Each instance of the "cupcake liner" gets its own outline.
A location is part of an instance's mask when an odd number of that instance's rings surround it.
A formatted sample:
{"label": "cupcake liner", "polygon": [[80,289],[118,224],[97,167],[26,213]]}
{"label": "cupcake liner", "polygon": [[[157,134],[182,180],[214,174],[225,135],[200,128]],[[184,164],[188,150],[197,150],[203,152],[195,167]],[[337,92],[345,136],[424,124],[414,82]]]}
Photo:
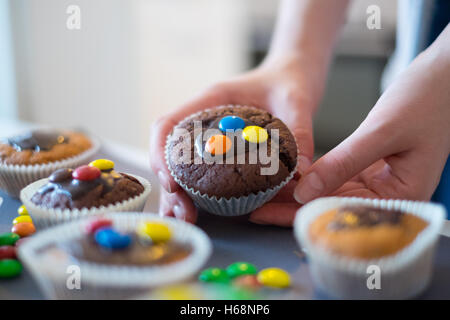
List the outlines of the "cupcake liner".
{"label": "cupcake liner", "polygon": [[[403,299],[415,297],[423,291],[429,284],[432,274],[433,258],[435,249],[444,220],[445,210],[443,206],[425,202],[402,200],[385,200],[375,199],[330,197],[316,200],[302,207],[297,213],[294,225],[295,236],[308,256],[309,264],[314,283],[323,291],[336,298],[351,299]],[[330,252],[323,248],[312,243],[309,238],[309,225],[320,215],[329,210],[351,204],[362,205],[391,210],[397,210],[417,216],[428,222],[428,226],[421,232],[417,236],[413,242],[396,253],[379,259],[366,260],[347,257]],[[369,277],[375,273],[369,266],[377,266],[380,273],[381,289],[368,289],[368,283],[372,283]]]}
{"label": "cupcake liner", "polygon": [[[235,197],[230,198],[211,196],[204,194],[193,188],[188,186],[179,179],[171,168],[169,161],[169,149],[168,151],[170,135],[168,135],[166,139],[165,152],[166,165],[175,181],[183,188],[198,207],[212,214],[223,216],[239,216],[247,214],[262,206],[273,198],[294,176],[297,169],[297,164],[286,179],[276,186],[257,193],[253,193],[247,196]],[[243,107],[239,105],[227,105],[206,109],[191,115],[180,121],[180,123],[195,117],[203,112],[207,112],[211,110],[219,108],[234,107]],[[299,155],[298,144],[294,135],[294,139],[297,146],[297,159]]]}
{"label": "cupcake liner", "polygon": [[[58,256],[49,254],[43,254],[42,250],[48,249],[51,245],[83,237],[87,225],[92,219],[88,218],[64,224],[39,232],[18,248],[19,258],[30,271],[47,297],[53,299],[114,299],[130,297],[145,293],[150,289],[188,280],[201,269],[211,254],[212,248],[211,243],[207,235],[197,227],[183,221],[150,213],[131,212],[106,214],[102,218],[112,219],[115,228],[122,232],[130,232],[136,229],[138,223],[146,221],[164,222],[172,230],[173,240],[179,243],[189,244],[192,248],[191,254],[183,260],[166,265],[140,266],[117,266],[75,260],[67,253]],[[71,270],[75,264],[80,270],[80,289],[69,289]]]}
{"label": "cupcake liner", "polygon": [[13,197],[18,198],[22,189],[31,183],[40,179],[46,178],[51,175],[51,173],[61,168],[75,168],[81,165],[86,164],[93,160],[100,147],[100,143],[99,140],[89,135],[87,135],[92,144],[91,148],[73,157],[45,164],[25,165],[20,165],[0,164],[0,189],[4,190],[6,193]]}
{"label": "cupcake liner", "polygon": [[106,206],[102,206],[98,208],[66,209],[57,209],[47,208],[34,204],[31,200],[32,196],[38,191],[40,187],[44,185],[48,182],[48,178],[39,180],[29,185],[22,190],[20,195],[20,199],[27,209],[33,220],[33,222],[38,230],[72,220],[78,219],[82,217],[97,215],[108,212],[125,212],[142,211],[146,201],[151,191],[151,184],[145,179],[141,177],[129,174],[127,174],[135,178],[143,185],[144,189],[142,193],[134,197],[124,201]]}

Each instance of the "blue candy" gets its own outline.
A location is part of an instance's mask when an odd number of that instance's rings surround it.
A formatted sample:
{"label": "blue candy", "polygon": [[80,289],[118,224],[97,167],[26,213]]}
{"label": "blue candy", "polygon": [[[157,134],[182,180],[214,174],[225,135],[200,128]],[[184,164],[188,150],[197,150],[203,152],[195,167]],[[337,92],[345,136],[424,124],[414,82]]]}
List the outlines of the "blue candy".
{"label": "blue candy", "polygon": [[235,116],[225,116],[227,117],[223,117],[219,123],[219,129],[224,132],[228,130],[230,130],[234,131],[239,129],[243,129],[246,125],[244,120],[242,118]]}
{"label": "blue candy", "polygon": [[108,249],[121,249],[125,248],[129,246],[131,242],[131,237],[128,235],[123,235],[111,228],[103,228],[98,230],[95,234],[95,241],[101,246]]}

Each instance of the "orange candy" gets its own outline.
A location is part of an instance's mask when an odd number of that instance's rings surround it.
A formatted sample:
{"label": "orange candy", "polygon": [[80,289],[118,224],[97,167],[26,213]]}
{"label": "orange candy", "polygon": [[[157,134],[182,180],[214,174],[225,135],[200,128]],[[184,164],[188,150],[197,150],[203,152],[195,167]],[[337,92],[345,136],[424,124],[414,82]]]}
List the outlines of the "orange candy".
{"label": "orange candy", "polygon": [[26,237],[32,235],[36,230],[33,224],[29,222],[21,222],[14,225],[11,230],[12,232],[17,234],[21,237]]}
{"label": "orange candy", "polygon": [[205,146],[205,150],[213,155],[217,155],[224,154],[230,150],[232,143],[230,139],[227,136],[223,135],[213,135],[207,141]]}

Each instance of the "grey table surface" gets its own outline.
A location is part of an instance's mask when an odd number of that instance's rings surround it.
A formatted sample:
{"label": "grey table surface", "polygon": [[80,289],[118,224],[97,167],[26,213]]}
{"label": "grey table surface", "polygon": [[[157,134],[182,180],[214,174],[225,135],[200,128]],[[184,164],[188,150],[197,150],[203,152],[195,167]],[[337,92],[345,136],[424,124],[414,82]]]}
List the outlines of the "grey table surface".
{"label": "grey table surface", "polygon": [[[329,299],[327,295],[315,290],[309,273],[307,262],[293,235],[293,229],[256,225],[248,222],[246,216],[234,218],[227,218],[215,216],[205,213],[200,213],[198,222],[198,226],[204,230],[212,240],[213,246],[213,254],[205,267],[213,266],[224,267],[235,261],[247,261],[253,263],[260,268],[271,267],[280,267],[291,273],[294,280],[293,289],[286,294],[286,298],[303,299]],[[433,278],[430,286],[418,299],[450,299],[450,238],[441,236],[436,254]],[[34,280],[25,269],[21,276],[13,279],[0,279],[0,299],[45,299]],[[19,200],[9,197],[0,190],[0,195],[3,199],[3,203],[0,208],[0,233],[10,231],[12,221],[17,215],[17,209],[21,204]],[[123,162],[116,163],[116,168],[121,171],[137,174],[150,179],[155,184],[154,178],[147,172],[134,168],[131,164]],[[156,210],[157,189],[154,185],[154,191],[145,210]]]}

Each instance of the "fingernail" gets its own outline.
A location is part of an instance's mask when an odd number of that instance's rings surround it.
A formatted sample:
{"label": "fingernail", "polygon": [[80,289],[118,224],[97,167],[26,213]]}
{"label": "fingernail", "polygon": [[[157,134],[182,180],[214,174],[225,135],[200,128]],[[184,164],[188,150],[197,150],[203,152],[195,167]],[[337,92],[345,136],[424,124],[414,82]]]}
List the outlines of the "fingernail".
{"label": "fingernail", "polygon": [[158,171],[158,179],[160,183],[167,191],[167,192],[171,193],[171,190],[169,181],[167,177],[162,171]]}
{"label": "fingernail", "polygon": [[182,206],[178,205],[174,205],[172,210],[176,218],[181,219],[185,219],[185,211]]}
{"label": "fingernail", "polygon": [[320,178],[317,173],[313,172],[307,175],[300,180],[299,184],[296,188],[294,193],[294,197],[297,202],[303,204],[321,195],[324,188],[324,184]]}
{"label": "fingernail", "polygon": [[300,174],[304,174],[309,168],[312,164],[311,160],[309,159],[305,156],[299,156],[298,165],[298,172],[299,170]]}

